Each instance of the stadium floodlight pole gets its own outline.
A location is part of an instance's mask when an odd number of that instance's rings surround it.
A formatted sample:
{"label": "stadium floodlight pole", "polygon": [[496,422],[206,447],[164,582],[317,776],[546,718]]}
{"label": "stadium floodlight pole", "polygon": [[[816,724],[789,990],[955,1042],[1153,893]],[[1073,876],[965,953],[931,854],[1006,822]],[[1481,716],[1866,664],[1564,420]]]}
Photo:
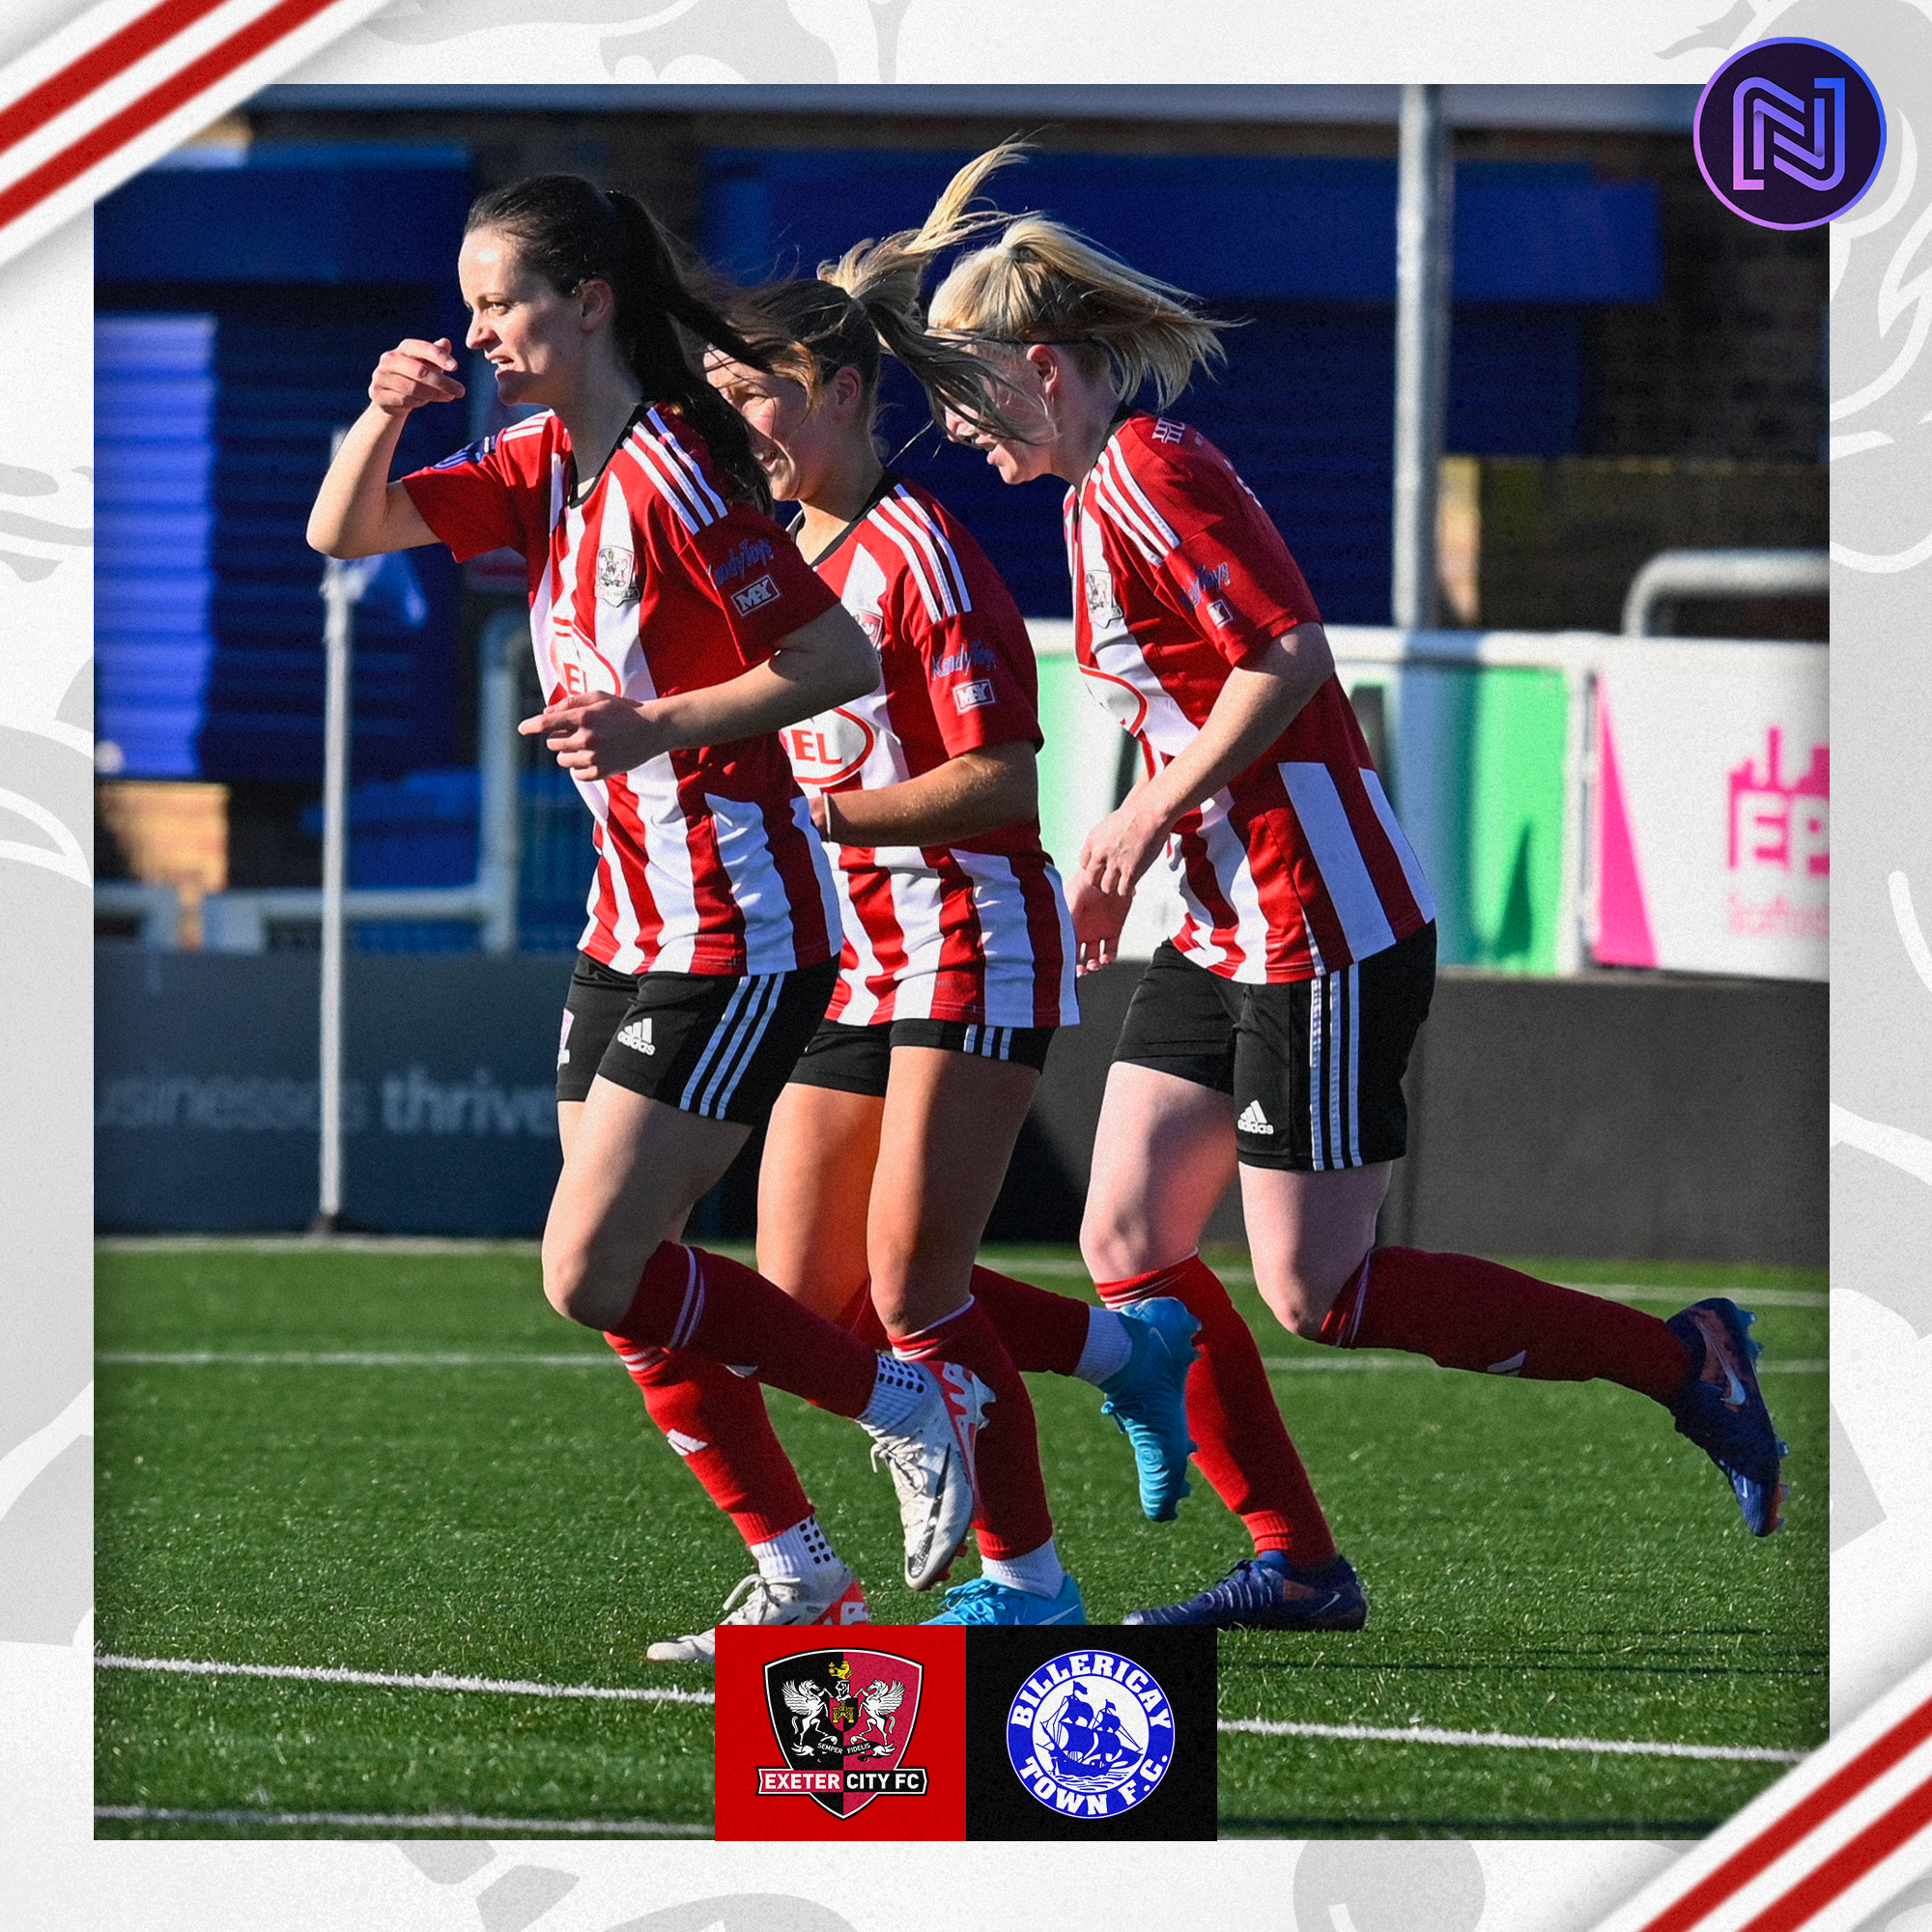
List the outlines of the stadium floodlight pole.
{"label": "stadium floodlight pole", "polygon": [[1446,409],[1453,212],[1453,143],[1444,118],[1442,86],[1410,84],[1402,88],[1397,234],[1396,383],[1391,622],[1404,629],[1434,629],[1438,617],[1437,502]]}
{"label": "stadium floodlight pole", "polygon": [[[346,880],[346,796],[350,753],[350,709],[354,610],[369,575],[361,560],[351,562],[331,557],[325,562],[321,593],[324,601],[326,667],[319,1071],[320,1131],[318,1208],[309,1232],[328,1236],[341,1228],[344,898]],[[346,433],[338,428],[332,440],[331,460]]]}

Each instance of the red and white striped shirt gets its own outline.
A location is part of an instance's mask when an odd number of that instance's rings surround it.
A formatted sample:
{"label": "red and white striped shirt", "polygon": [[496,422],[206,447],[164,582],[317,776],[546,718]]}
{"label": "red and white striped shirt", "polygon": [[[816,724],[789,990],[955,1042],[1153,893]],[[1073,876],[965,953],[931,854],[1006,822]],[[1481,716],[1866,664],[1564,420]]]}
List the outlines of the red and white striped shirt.
{"label": "red and white striped shirt", "polygon": [[[533,649],[548,702],[595,691],[643,700],[723,683],[770,657],[779,639],[818,616],[836,601],[775,522],[728,497],[703,440],[673,411],[642,409],[603,470],[574,503],[569,437],[553,413],[537,414],[403,480],[419,513],[459,560],[503,546],[522,552],[528,568]],[[832,957],[839,923],[830,867],[776,736],[764,733],[725,745],[669,752],[609,780],[577,782],[591,814],[598,859],[581,950],[619,972],[666,971],[729,977],[788,971]]]}
{"label": "red and white striped shirt", "polygon": [[[1139,742],[1150,772],[1166,766],[1195,740],[1234,667],[1267,640],[1320,616],[1303,578],[1269,518],[1224,456],[1195,429],[1170,419],[1137,414],[1120,425],[1065,506],[1077,658],[1091,692]],[[1167,848],[1186,912],[1174,943],[1184,955],[1223,977],[1245,983],[1299,981],[1337,969],[1392,946],[1435,918],[1431,889],[1387,799],[1346,695],[1331,675],[1262,757],[1176,825]]]}
{"label": "red and white striped shirt", "polygon": [[[800,782],[813,792],[881,787],[918,777],[965,752],[1015,740],[1039,745],[1037,666],[1023,621],[1006,585],[971,537],[923,489],[888,477],[886,493],[815,566],[879,647],[884,679],[870,696],[780,733]],[[921,1018],[1027,1028],[1077,1023],[1070,929],[1061,885],[1034,819],[944,847],[840,847],[837,878],[845,922],[841,975],[826,1017],[851,1026]]]}

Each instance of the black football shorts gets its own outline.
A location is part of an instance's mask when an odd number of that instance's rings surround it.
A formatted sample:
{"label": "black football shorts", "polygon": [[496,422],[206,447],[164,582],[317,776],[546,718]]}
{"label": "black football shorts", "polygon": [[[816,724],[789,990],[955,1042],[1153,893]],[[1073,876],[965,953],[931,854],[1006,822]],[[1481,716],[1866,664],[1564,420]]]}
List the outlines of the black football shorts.
{"label": "black football shorts", "polygon": [[902,1019],[871,1025],[851,1025],[825,1020],[806,1045],[790,1076],[791,1084],[810,1085],[881,1098],[887,1094],[892,1050],[895,1047],[927,1047],[1023,1065],[1041,1071],[1057,1027],[1020,1028],[929,1019]]}
{"label": "black football shorts", "polygon": [[1354,1167],[1399,1158],[1406,1151],[1407,1117],[1401,1082],[1417,1033],[1429,1010],[1435,980],[1435,929],[1433,923],[1364,960],[1307,980],[1253,985],[1224,979],[1186,958],[1169,942],[1158,947],[1132,998],[1114,1057],[1232,1094],[1236,1102],[1237,1159],[1245,1165],[1304,1172]]}
{"label": "black football shorts", "polygon": [[763,1123],[806,1042],[814,1035],[838,980],[837,959],[789,972],[734,978],[659,972],[626,976],[580,952],[573,974],[559,1038],[556,1086],[558,1101],[582,1101],[597,1076],[683,1111],[753,1127]]}

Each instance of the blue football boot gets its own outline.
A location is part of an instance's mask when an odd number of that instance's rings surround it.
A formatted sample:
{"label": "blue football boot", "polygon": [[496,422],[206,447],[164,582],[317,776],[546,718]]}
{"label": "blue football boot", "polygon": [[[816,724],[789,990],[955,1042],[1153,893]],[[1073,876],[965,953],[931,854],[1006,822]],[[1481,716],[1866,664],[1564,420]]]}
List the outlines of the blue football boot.
{"label": "blue football boot", "polygon": [[1273,1629],[1310,1632],[1361,1630],[1367,1618],[1365,1590],[1351,1565],[1339,1552],[1322,1564],[1303,1570],[1291,1566],[1282,1552],[1268,1551],[1236,1563],[1224,1578],[1184,1603],[1130,1612],[1122,1624],[1142,1626],[1192,1625],[1223,1629]]}
{"label": "blue football boot", "polygon": [[1760,1392],[1754,1363],[1761,1350],[1746,1332],[1756,1319],[1724,1297],[1710,1297],[1670,1318],[1666,1324],[1690,1349],[1693,1366],[1668,1406],[1678,1432],[1709,1455],[1731,1484],[1751,1535],[1768,1536],[1779,1526],[1785,1491],[1779,1467],[1787,1446],[1778,1439]]}
{"label": "blue football boot", "polygon": [[1179,1500],[1191,1492],[1184,1471],[1194,1446],[1187,1433],[1184,1384],[1197,1352],[1193,1339],[1201,1323],[1182,1302],[1173,1297],[1155,1297],[1122,1307],[1117,1311],[1128,1323],[1131,1350],[1128,1362],[1100,1385],[1107,1399],[1102,1409],[1128,1437],[1136,1462],[1143,1513],[1155,1521],[1174,1520]]}
{"label": "blue football boot", "polygon": [[1056,1597],[1046,1598],[980,1577],[947,1590],[940,1614],[924,1621],[930,1624],[993,1625],[1084,1625],[1087,1621],[1081,1595],[1071,1576],[1066,1575]]}

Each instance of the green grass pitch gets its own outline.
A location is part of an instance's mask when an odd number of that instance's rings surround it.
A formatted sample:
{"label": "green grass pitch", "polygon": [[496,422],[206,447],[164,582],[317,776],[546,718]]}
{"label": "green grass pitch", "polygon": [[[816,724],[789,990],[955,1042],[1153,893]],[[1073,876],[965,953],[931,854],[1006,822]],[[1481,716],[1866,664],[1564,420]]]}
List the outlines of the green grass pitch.
{"label": "green grass pitch", "polygon": [[[708,1688],[706,1672],[642,1662],[650,1638],[702,1626],[749,1566],[735,1537],[645,1418],[634,1387],[599,1340],[550,1314],[528,1250],[285,1249],[210,1244],[103,1249],[98,1274],[98,1648],[101,1655],[476,1676],[545,1684]],[[1271,1321],[1234,1257],[1222,1257],[1333,1524],[1371,1593],[1370,1627],[1357,1634],[1227,1634],[1221,1640],[1221,1718],[1807,1750],[1826,1734],[1827,1438],[1824,1277],[1793,1270],[1544,1264],[1561,1278],[1653,1290],[1639,1305],[1672,1313],[1665,1286],[1758,1306],[1771,1402],[1799,1489],[1777,1537],[1750,1540],[1720,1477],[1648,1401],[1614,1386],[1508,1382],[1380,1359],[1341,1369]],[[478,1816],[494,1838],[600,1823],[705,1833],[710,1819],[710,1710],[701,1704],[591,1701],[109,1669],[97,1671],[98,1804],[150,1811]],[[1783,1772],[1779,1763],[1222,1733],[1221,1829],[1228,1835],[1701,1836]],[[1097,1621],[1193,1592],[1244,1551],[1236,1525],[1202,1481],[1173,1525],[1140,1518],[1127,1450],[1085,1384],[1033,1378],[1061,1547]],[[899,1587],[895,1498],[853,1426],[774,1393],[772,1411],[838,1548],[861,1572],[879,1621],[917,1620],[933,1604]],[[117,1354],[431,1352],[582,1354],[583,1367],[140,1364]],[[100,1822],[102,1836],[354,1836],[356,1827],[139,1818]],[[988,1259],[1067,1292],[1089,1293],[1070,1252],[1031,1250]]]}

